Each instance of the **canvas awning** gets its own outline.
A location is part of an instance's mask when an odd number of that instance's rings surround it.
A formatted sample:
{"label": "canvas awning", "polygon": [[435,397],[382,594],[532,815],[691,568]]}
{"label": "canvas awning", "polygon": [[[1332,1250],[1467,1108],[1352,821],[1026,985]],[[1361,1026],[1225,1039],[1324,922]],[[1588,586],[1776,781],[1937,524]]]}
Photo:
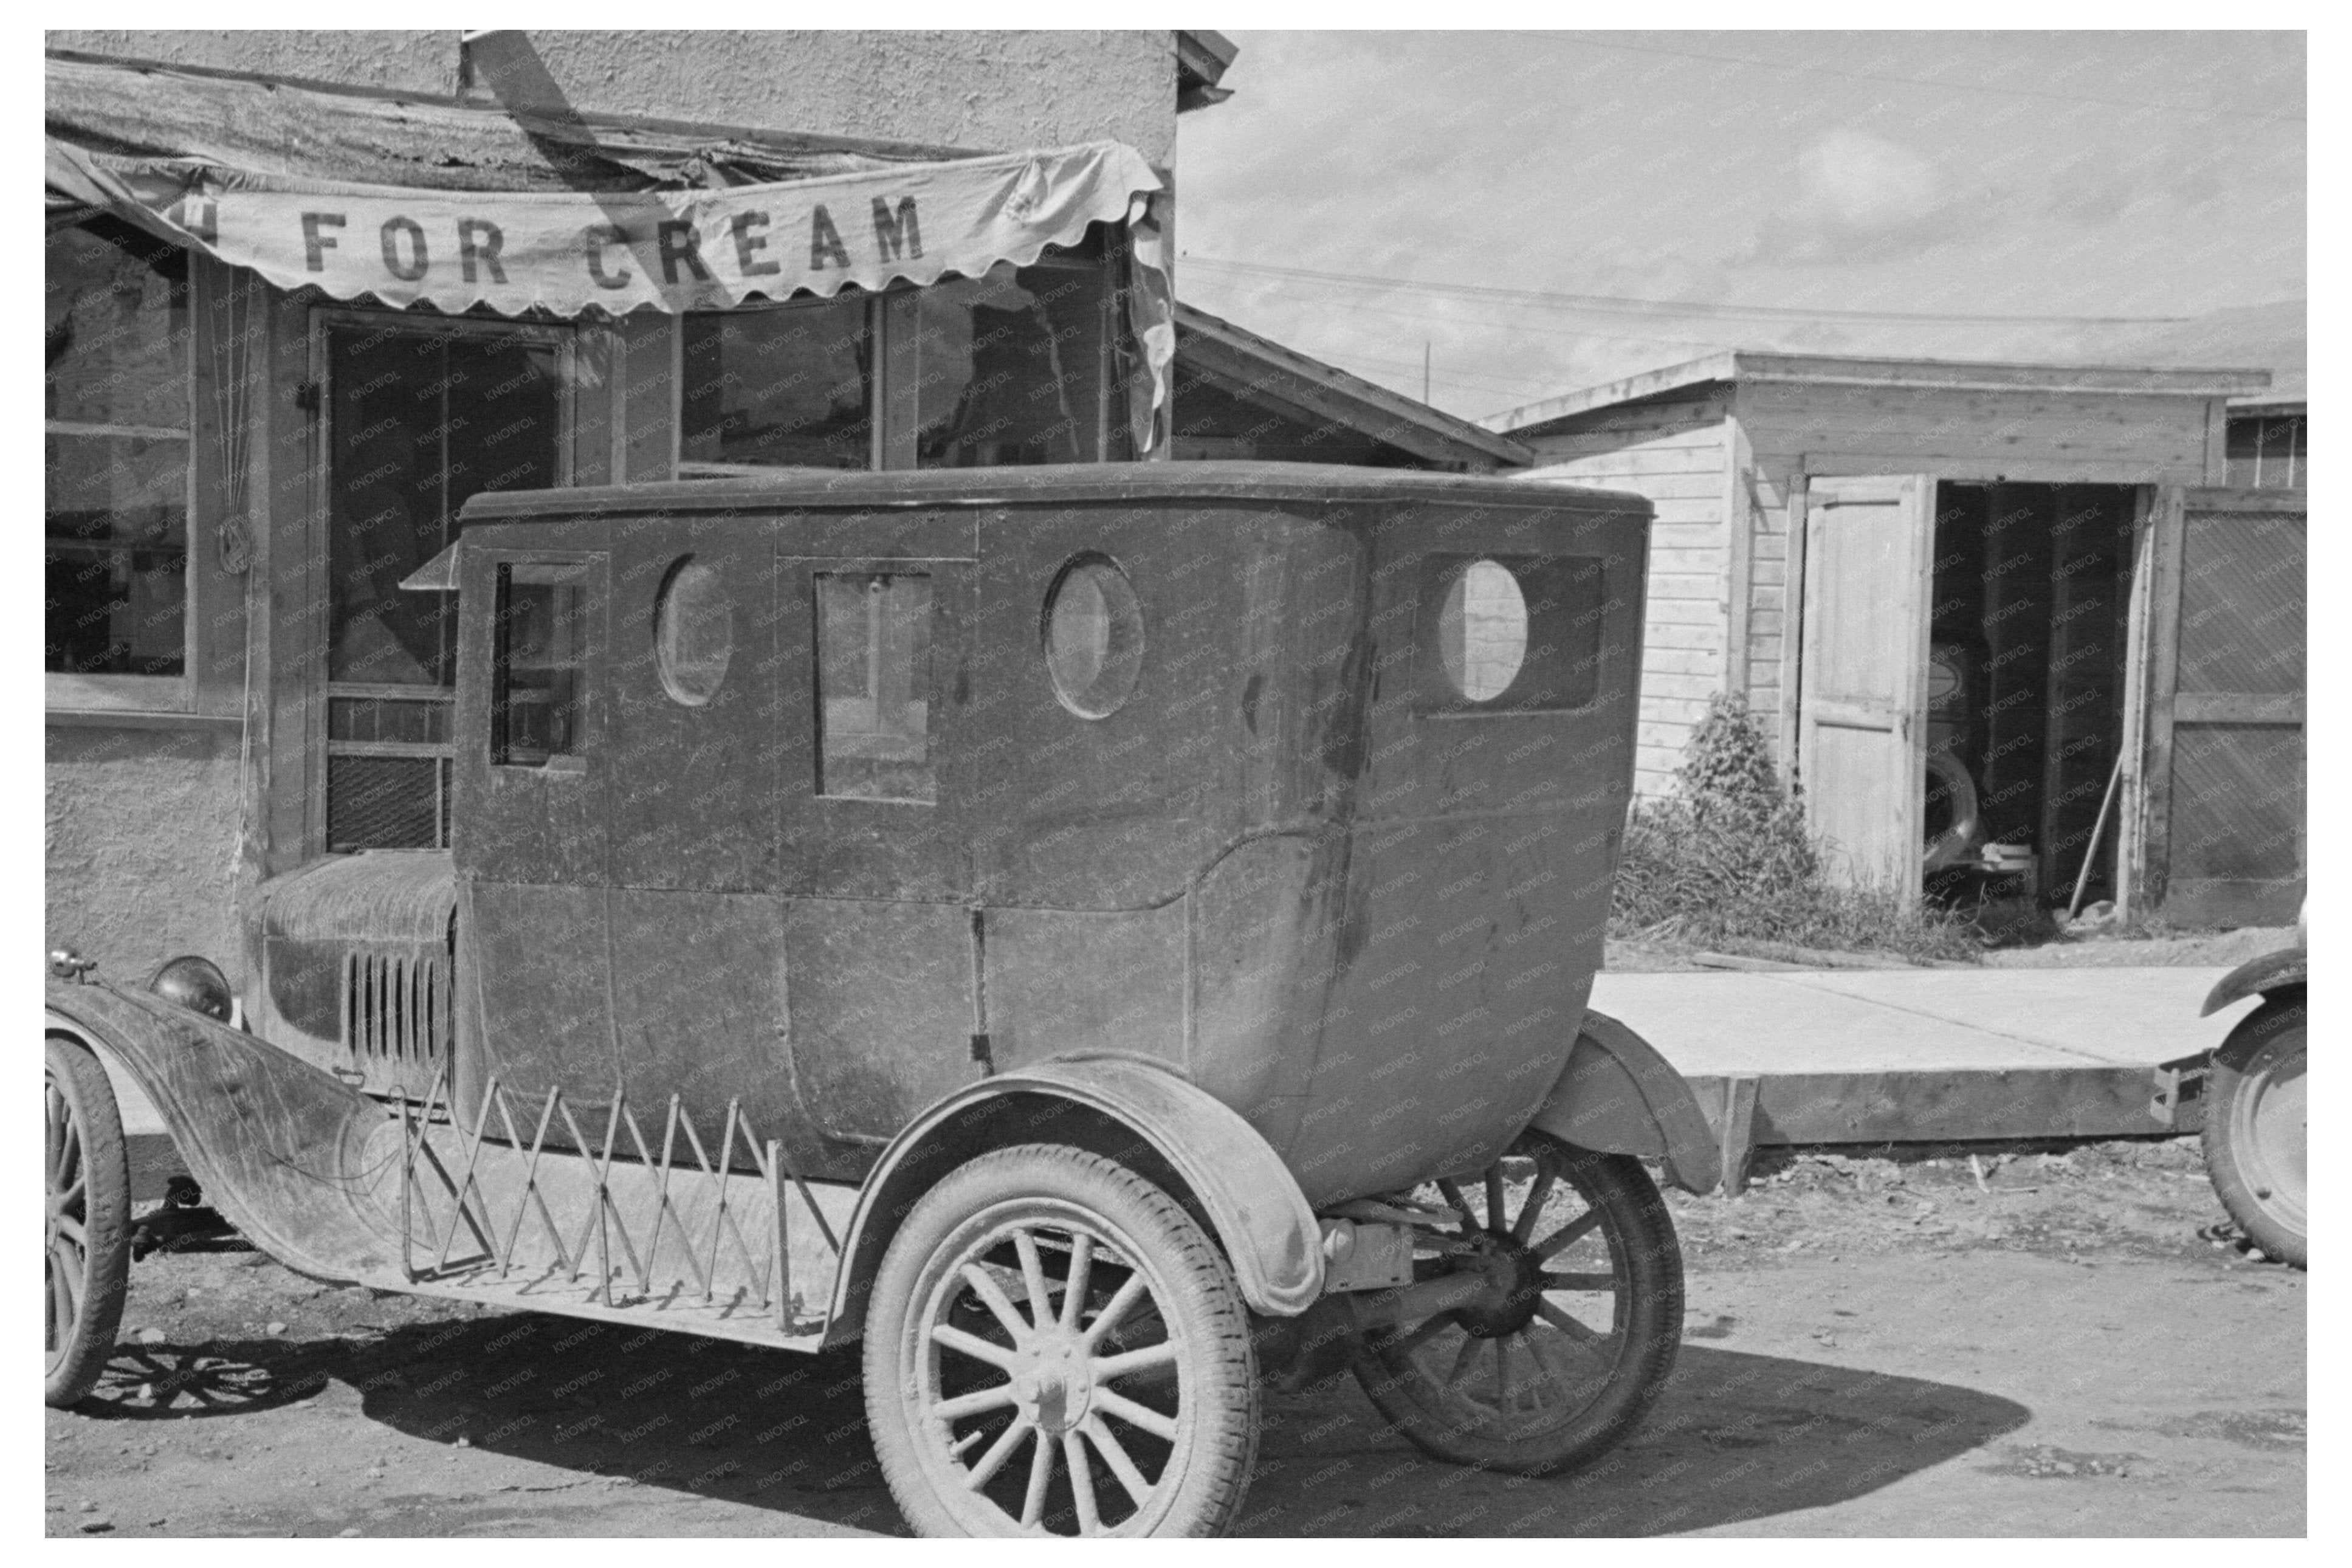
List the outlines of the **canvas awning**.
{"label": "canvas awning", "polygon": [[[999,263],[1029,264],[1047,247],[1076,244],[1093,222],[1125,223],[1136,268],[1129,320],[1151,371],[1154,409],[1163,405],[1175,347],[1164,226],[1153,202],[1167,187],[1140,154],[1118,142],[922,162],[810,148],[824,174],[736,184],[751,156],[575,123],[558,144],[544,127],[502,124],[515,149],[558,150],[533,168],[500,142],[495,112],[352,100],[291,88],[247,104],[254,85],[51,62],[46,195],[52,222],[102,209],[284,287],[456,313],[484,306],[506,315],[701,310],[982,274]],[[378,184],[320,176],[351,168],[361,142],[379,165],[388,141],[407,157],[396,165],[430,173],[436,143],[467,176],[443,184]],[[327,132],[356,115],[375,135],[333,142],[302,163],[266,153],[268,113]],[[514,163],[497,188],[483,188],[483,146]],[[126,95],[132,76],[154,88],[144,106]]]}

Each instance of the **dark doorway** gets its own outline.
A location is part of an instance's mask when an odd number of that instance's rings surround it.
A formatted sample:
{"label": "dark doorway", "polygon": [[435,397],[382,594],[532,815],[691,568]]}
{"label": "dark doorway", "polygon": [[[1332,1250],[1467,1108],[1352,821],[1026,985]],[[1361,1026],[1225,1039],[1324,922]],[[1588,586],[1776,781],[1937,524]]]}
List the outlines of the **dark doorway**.
{"label": "dark doorway", "polygon": [[[2122,741],[2128,588],[2136,490],[2123,486],[1946,482],[1938,484],[1930,628],[1927,812],[1931,890],[1951,897],[2035,895],[2043,903],[2064,903],[2087,857],[2093,861],[2086,899],[2113,898],[2113,845],[2118,826],[2111,812],[2097,854],[2092,837]],[[1989,846],[2021,850],[2031,871],[1992,869],[2019,864]]]}
{"label": "dark doorway", "polygon": [[481,490],[548,488],[562,482],[564,339],[558,329],[339,316],[326,323],[324,342],[328,415],[328,513],[326,847],[436,847],[447,845],[451,688],[455,678],[456,604],[450,595],[403,592],[398,584],[456,538],[457,510]]}

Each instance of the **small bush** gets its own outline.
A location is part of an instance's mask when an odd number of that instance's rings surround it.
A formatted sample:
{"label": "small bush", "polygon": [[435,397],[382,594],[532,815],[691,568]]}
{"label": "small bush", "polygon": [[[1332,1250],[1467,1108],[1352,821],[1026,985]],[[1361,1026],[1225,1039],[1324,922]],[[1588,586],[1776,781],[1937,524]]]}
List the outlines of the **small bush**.
{"label": "small bush", "polygon": [[1973,956],[1979,946],[1971,926],[1958,915],[1885,891],[1840,888],[1828,882],[1818,849],[1805,828],[1801,804],[1781,787],[1763,731],[1741,698],[1718,693],[1691,740],[1671,797],[1636,805],[1629,817],[1612,902],[1611,933],[1721,948],[1756,941],[1847,951],[1880,950],[1916,959]]}

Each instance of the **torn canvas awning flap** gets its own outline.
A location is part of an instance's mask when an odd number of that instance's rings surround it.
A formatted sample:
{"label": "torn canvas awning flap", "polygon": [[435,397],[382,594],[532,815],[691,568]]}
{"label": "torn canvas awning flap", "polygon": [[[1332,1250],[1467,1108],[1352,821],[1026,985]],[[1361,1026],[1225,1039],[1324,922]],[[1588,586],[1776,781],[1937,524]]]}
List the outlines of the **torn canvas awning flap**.
{"label": "torn canvas awning flap", "polygon": [[749,300],[935,282],[949,274],[977,277],[1001,262],[1027,265],[1049,245],[1073,246],[1096,221],[1128,224],[1138,276],[1129,293],[1131,325],[1151,367],[1155,406],[1163,401],[1174,336],[1164,238],[1150,200],[1165,184],[1139,153],[1118,142],[869,170],[806,180],[707,189],[582,192],[442,190],[315,182],[188,161],[116,158],[51,139],[48,185],[52,203],[101,205],[285,289],[315,288],[338,300],[369,296],[394,307],[425,303],[452,314],[483,305],[504,314],[721,309]]}

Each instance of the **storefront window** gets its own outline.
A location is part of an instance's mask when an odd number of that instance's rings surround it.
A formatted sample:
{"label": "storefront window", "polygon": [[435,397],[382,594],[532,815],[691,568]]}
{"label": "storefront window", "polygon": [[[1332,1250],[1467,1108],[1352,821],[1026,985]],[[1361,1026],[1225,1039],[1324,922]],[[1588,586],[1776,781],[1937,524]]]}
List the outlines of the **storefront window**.
{"label": "storefront window", "polygon": [[1113,406],[1110,302],[1105,268],[1095,260],[1070,260],[1019,268],[1002,265],[980,279],[949,280],[922,290],[915,314],[919,375],[915,461],[923,468],[963,468],[1100,461],[1112,457],[1113,433],[1124,424]]}
{"label": "storefront window", "polygon": [[179,676],[185,671],[189,444],[189,310],[185,254],[110,218],[50,233],[46,245],[46,669],[78,674]]}
{"label": "storefront window", "polygon": [[1081,250],[1050,255],[1026,268],[1002,264],[980,278],[951,278],[918,289],[688,315],[684,322],[679,389],[680,469],[691,477],[752,468],[797,466],[843,469],[982,467],[1115,460],[1130,456],[1111,268],[1090,243]]}
{"label": "storefront window", "polygon": [[686,463],[866,468],[871,465],[873,369],[867,302],[864,296],[851,296],[811,304],[688,315],[685,322],[681,401],[681,460]]}

